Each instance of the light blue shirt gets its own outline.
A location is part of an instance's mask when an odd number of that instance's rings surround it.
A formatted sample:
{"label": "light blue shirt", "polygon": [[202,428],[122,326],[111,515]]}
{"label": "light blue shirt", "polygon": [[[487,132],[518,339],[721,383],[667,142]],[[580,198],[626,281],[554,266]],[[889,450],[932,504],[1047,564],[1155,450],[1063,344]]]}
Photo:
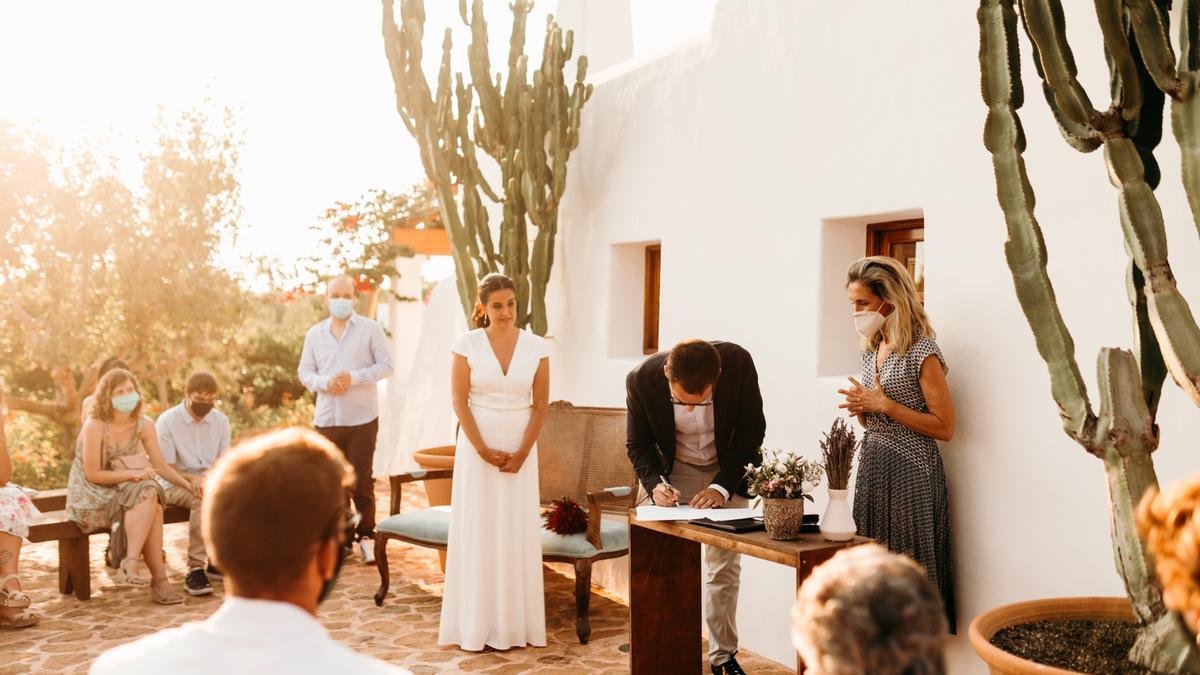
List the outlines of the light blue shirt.
{"label": "light blue shirt", "polygon": [[[318,427],[355,426],[370,422],[378,417],[378,400],[376,384],[393,372],[388,344],[382,326],[374,321],[352,312],[340,341],[333,336],[331,316],[310,328],[305,338],[298,374],[305,387],[318,395],[313,425]],[[328,389],[330,381],[341,371],[350,372],[351,387],[341,395],[329,394]]]}
{"label": "light blue shirt", "polygon": [[[220,410],[214,409],[197,421],[182,402],[159,415],[155,423],[159,445],[165,461],[188,473],[204,475],[211,469],[220,455],[229,449],[231,441],[231,430],[228,418]],[[171,484],[160,477],[160,481],[165,487]]]}

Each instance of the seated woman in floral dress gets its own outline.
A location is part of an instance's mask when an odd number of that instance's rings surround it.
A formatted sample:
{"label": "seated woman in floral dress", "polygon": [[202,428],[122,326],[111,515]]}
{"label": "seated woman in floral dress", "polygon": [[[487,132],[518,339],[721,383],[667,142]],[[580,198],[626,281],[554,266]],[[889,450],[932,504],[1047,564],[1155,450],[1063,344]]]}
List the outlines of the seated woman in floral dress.
{"label": "seated woman in floral dress", "polygon": [[[136,379],[125,369],[113,369],[103,376],[97,386],[94,406],[84,424],[68,480],[67,516],[85,532],[95,532],[121,522],[120,534],[113,535],[112,558],[118,562],[117,583],[150,587],[151,600],[160,604],[178,604],[184,599],[171,585],[166,575],[162,545],[164,491],[155,478],[159,476],[191,492],[193,487],[176,469],[164,461],[157,440],[155,425],[141,414],[142,407]],[[148,581],[136,574],[139,553],[152,574]]]}
{"label": "seated woman in floral dress", "polygon": [[[0,628],[22,628],[36,625],[42,617],[31,607],[31,599],[22,591],[17,572],[19,555],[23,540],[28,534],[30,522],[39,514],[28,497],[21,488],[10,483],[12,472],[12,462],[7,450],[4,415],[0,414]],[[5,394],[0,391],[0,403]],[[0,412],[7,407],[0,404]]]}

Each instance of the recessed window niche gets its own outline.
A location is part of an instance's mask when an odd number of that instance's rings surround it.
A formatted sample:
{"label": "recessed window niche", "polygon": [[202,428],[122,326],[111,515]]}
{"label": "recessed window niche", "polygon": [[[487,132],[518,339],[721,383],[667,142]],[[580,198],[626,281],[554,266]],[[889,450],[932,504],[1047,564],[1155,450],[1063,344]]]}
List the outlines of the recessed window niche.
{"label": "recessed window niche", "polygon": [[661,291],[661,243],[657,241],[637,242],[611,245],[608,336],[609,356],[615,358],[638,358],[657,351],[660,319],[659,302]]}

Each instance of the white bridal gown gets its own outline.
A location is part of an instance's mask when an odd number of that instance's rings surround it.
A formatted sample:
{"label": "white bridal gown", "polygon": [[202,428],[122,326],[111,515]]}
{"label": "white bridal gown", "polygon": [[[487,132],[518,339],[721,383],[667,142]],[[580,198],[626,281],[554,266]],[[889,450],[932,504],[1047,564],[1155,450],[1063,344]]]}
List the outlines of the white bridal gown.
{"label": "white bridal gown", "polygon": [[[536,445],[517,474],[501,473],[498,468],[485,462],[460,432],[455,456],[451,514],[439,644],[456,644],[467,650],[480,651],[486,645],[496,649],[546,645],[538,482],[538,461]],[[523,438],[531,415],[532,384],[541,359],[549,357],[544,339],[521,330],[507,375],[503,372],[483,328],[459,336],[451,351],[466,357],[470,368],[469,406],[485,443],[494,450],[516,452]]]}

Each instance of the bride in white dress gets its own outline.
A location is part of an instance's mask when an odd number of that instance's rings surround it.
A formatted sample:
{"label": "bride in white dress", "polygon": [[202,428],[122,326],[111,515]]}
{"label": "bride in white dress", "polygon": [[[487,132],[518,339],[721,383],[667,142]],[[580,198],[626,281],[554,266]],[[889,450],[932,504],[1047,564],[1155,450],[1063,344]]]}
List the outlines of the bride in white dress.
{"label": "bride in white dress", "polygon": [[455,457],[450,524],[439,645],[457,644],[467,651],[546,645],[536,441],[545,417],[549,394],[549,362],[546,341],[515,326],[517,312],[514,282],[502,275],[492,273],[480,281],[474,323],[478,328],[460,337],[453,346],[452,387],[454,407],[461,427]]}

